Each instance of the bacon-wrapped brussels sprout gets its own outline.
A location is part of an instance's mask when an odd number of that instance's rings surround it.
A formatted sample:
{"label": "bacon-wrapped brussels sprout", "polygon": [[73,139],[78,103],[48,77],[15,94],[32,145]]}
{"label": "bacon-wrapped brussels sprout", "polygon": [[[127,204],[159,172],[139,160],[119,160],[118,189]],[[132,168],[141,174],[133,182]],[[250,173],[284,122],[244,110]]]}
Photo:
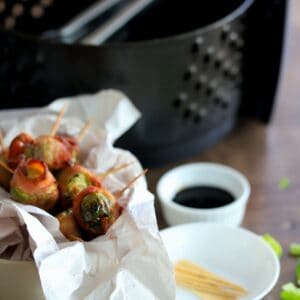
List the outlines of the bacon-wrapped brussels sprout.
{"label": "bacon-wrapped brussels sprout", "polygon": [[78,142],[76,138],[71,136],[65,135],[57,135],[56,138],[64,143],[69,151],[71,155],[71,164],[74,165],[74,164],[79,162],[80,152],[80,150]]}
{"label": "bacon-wrapped brussels sprout", "polygon": [[47,211],[51,210],[55,205],[58,199],[59,195],[56,180],[49,170],[46,164],[42,161],[35,159],[29,159],[26,161],[22,161],[18,166],[13,175],[12,179],[10,183],[10,190],[11,198],[16,201],[21,203],[26,204],[34,205],[43,209]]}
{"label": "bacon-wrapped brussels sprout", "polygon": [[78,194],[87,187],[92,186],[100,187],[101,183],[95,175],[87,169],[79,165],[77,165],[68,167],[61,171],[59,175],[57,180],[60,193],[60,199],[63,207],[68,208],[72,207],[73,201]]}
{"label": "bacon-wrapped brussels sprout", "polygon": [[72,209],[68,209],[68,210],[62,212],[57,215],[56,216],[59,222],[60,226],[60,230],[64,235],[64,236],[70,240],[82,240],[80,229],[74,218],[73,214]]}
{"label": "bacon-wrapped brussels sprout", "polygon": [[81,227],[84,231],[93,236],[97,236],[106,233],[108,229],[118,217],[120,214],[120,208],[115,199],[113,195],[103,188],[91,186],[85,189],[77,195],[73,203],[73,213],[75,218],[77,222]]}
{"label": "bacon-wrapped brussels sprout", "polygon": [[32,156],[32,152],[34,141],[34,139],[29,135],[25,133],[21,133],[15,137],[12,141],[9,147],[8,154],[9,166],[13,168],[17,167],[18,164],[22,156],[23,157],[30,157]]}
{"label": "bacon-wrapped brussels sprout", "polygon": [[57,170],[62,169],[73,163],[72,162],[72,158],[71,153],[65,143],[61,139],[56,136],[40,136],[36,138],[32,153],[32,157],[41,160],[45,162],[50,170]]}

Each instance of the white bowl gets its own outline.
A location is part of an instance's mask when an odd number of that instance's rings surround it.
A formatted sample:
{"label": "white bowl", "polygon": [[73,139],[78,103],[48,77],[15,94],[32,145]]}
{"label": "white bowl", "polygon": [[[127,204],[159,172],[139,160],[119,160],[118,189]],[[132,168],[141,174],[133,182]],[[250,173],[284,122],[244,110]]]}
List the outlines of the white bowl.
{"label": "white bowl", "polygon": [[[169,225],[175,225],[190,222],[215,222],[235,226],[241,225],[250,193],[250,185],[247,179],[239,172],[229,167],[220,164],[210,163],[191,163],[174,168],[163,175],[160,179],[157,186],[157,196],[160,201],[164,217]],[[183,206],[174,202],[173,199],[178,192],[186,188],[200,185],[210,186],[223,189],[231,193],[234,197],[234,201],[221,207],[205,209],[193,208]]]}
{"label": "white bowl", "polygon": [[[180,259],[187,259],[229,280],[246,288],[249,293],[247,296],[239,299],[246,300],[255,300],[262,299],[272,288],[278,280],[280,269],[279,260],[270,247],[258,236],[242,228],[235,228],[219,224],[199,223],[191,223],[168,228],[160,232],[171,260],[175,262]],[[199,299],[187,290],[177,287],[176,295],[176,299],[193,300]]]}
{"label": "white bowl", "polygon": [[1,276],[0,285],[0,299],[12,299],[19,300],[17,299],[28,300],[44,300],[45,298],[43,294],[38,272],[35,265],[33,261],[17,261],[0,259],[0,272]]}

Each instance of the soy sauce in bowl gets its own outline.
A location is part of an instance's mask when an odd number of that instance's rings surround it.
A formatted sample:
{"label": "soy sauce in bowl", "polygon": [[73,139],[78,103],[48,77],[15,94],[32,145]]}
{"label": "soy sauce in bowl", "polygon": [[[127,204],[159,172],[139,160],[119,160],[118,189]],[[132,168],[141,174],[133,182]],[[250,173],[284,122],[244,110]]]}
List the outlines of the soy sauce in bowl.
{"label": "soy sauce in bowl", "polygon": [[209,186],[195,186],[193,187],[189,187],[178,192],[175,196],[173,200],[176,203],[187,207],[205,209],[222,207],[231,203],[234,201],[233,195],[227,191],[221,188]]}

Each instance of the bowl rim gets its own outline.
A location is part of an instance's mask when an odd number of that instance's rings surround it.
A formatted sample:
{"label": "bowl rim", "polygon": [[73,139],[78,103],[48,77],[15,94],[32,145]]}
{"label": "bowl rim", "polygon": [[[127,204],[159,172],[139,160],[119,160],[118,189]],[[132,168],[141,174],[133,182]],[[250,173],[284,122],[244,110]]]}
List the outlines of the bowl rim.
{"label": "bowl rim", "polygon": [[[239,205],[246,204],[249,198],[251,189],[250,184],[247,178],[241,173],[235,169],[223,164],[207,162],[198,162],[192,163],[183,164],[169,170],[162,175],[159,180],[156,187],[156,193],[160,202],[161,203],[180,213],[197,216],[202,215],[209,215],[222,214],[230,211]],[[176,172],[183,170],[183,169],[194,168],[194,167],[203,168],[211,168],[215,170],[217,169],[228,172],[232,176],[240,182],[243,188],[242,195],[230,203],[222,206],[221,207],[204,209],[205,208],[194,208],[188,207],[178,204],[173,201],[166,200],[162,195],[162,187],[164,180]]]}

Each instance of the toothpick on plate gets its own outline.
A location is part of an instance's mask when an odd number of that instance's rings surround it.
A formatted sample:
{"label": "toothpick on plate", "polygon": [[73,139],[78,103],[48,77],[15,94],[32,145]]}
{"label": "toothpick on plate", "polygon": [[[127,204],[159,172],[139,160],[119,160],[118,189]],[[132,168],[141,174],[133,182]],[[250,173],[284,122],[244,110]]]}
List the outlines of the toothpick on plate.
{"label": "toothpick on plate", "polygon": [[14,174],[14,171],[9,167],[7,165],[4,161],[0,160],[0,166],[2,167],[6,170],[12,174]]}
{"label": "toothpick on plate", "polygon": [[79,133],[76,139],[78,143],[81,142],[81,141],[86,134],[90,128],[92,124],[92,121],[90,120],[89,119]]}
{"label": "toothpick on plate", "polygon": [[60,111],[58,116],[50,132],[50,136],[55,136],[58,129],[63,116],[68,106],[68,105],[69,104],[65,103]]}
{"label": "toothpick on plate", "polygon": [[[209,297],[203,295],[203,299],[210,299],[214,300],[218,299],[231,300],[239,298],[244,296],[247,294],[247,290],[241,286],[227,280],[187,260],[181,260],[176,263],[175,267],[175,271],[176,283],[181,286],[191,290],[194,294],[213,294]],[[217,297],[213,297],[214,294]]]}
{"label": "toothpick on plate", "polygon": [[126,186],[122,189],[121,190],[116,192],[115,195],[117,198],[121,197],[124,192],[131,187],[132,187],[132,186],[137,180],[148,172],[148,169],[144,169],[141,173],[128,182]]}
{"label": "toothpick on plate", "polygon": [[113,167],[109,169],[105,172],[98,175],[98,178],[101,180],[103,180],[108,176],[118,172],[127,167],[135,163],[136,162],[128,162],[130,163],[125,163],[115,167]]}

